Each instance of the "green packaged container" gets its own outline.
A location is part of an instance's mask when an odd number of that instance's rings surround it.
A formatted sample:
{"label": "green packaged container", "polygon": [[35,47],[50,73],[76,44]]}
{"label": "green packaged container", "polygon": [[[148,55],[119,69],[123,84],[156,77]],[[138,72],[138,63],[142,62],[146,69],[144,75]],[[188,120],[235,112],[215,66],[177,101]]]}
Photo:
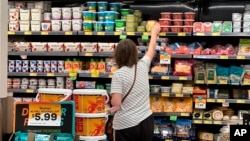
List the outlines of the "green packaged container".
{"label": "green packaged container", "polygon": [[121,9],[121,16],[126,16],[131,13],[131,9]]}

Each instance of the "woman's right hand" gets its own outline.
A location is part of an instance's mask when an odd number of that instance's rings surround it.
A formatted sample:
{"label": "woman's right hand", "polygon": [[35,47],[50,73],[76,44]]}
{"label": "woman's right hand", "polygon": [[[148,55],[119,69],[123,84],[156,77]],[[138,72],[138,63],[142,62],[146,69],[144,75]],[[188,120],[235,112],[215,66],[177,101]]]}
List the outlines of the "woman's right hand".
{"label": "woman's right hand", "polygon": [[159,33],[161,29],[160,25],[157,21],[154,26],[151,30],[151,36],[157,36]]}

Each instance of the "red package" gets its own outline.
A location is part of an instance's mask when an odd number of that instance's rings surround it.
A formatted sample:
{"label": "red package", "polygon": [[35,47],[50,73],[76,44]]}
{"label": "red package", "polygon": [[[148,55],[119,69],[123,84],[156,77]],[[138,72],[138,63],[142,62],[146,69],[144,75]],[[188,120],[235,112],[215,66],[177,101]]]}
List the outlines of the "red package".
{"label": "red package", "polygon": [[176,61],[175,59],[174,66],[174,74],[172,75],[179,76],[192,76],[192,72],[193,60],[187,60],[177,59]]}

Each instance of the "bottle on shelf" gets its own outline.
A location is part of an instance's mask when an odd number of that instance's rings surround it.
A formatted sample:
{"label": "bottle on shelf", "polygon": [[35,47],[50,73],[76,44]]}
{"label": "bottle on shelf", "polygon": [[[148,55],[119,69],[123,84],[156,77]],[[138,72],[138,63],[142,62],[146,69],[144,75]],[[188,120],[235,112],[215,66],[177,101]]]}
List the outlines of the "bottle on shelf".
{"label": "bottle on shelf", "polygon": [[101,72],[105,72],[105,63],[103,59],[101,59],[97,64],[98,67],[97,67],[100,73]]}
{"label": "bottle on shelf", "polygon": [[90,60],[89,69],[90,71],[98,69],[97,68],[97,62],[93,59]]}

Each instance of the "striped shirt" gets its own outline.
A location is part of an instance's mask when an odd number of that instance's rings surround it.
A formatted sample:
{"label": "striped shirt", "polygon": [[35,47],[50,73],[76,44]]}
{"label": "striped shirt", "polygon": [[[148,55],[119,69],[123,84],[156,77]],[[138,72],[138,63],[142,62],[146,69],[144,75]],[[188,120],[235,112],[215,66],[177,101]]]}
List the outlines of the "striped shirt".
{"label": "striped shirt", "polygon": [[[149,68],[151,61],[149,57],[148,56],[144,56],[141,60],[138,61],[137,66],[137,71],[135,84],[130,93],[122,104],[120,110],[118,110],[114,116],[113,123],[113,127],[115,130],[119,130],[135,126],[152,114],[152,111],[150,110],[149,93],[149,83],[148,74]],[[134,74],[135,70],[134,65],[132,68],[125,66],[123,66],[113,75],[111,85],[111,94],[114,93],[121,93],[123,98],[129,90],[133,82],[134,78]]]}

